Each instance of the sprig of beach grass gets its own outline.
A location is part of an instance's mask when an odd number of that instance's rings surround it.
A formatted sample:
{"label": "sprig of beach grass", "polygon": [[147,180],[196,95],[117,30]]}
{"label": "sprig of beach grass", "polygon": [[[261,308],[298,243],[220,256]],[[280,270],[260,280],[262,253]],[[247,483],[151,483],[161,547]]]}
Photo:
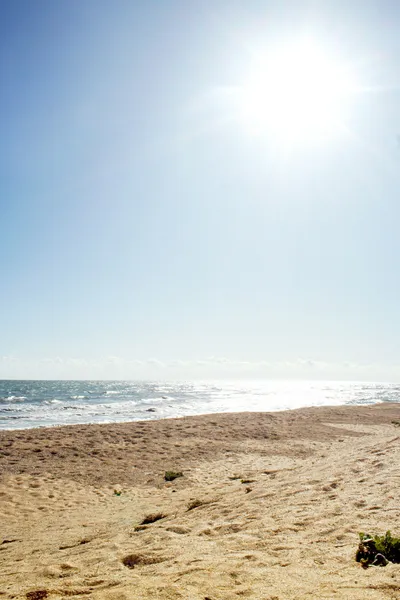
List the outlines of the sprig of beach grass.
{"label": "sprig of beach grass", "polygon": [[183,476],[183,473],[181,472],[170,471],[166,471],[164,477],[165,481],[169,481],[168,482],[175,480],[175,479]]}
{"label": "sprig of beach grass", "polygon": [[371,565],[378,566],[386,566],[389,562],[396,563],[400,563],[400,538],[392,536],[390,531],[387,531],[385,535],[379,536],[380,535],[371,536],[370,534],[362,532],[359,533],[360,543],[356,555],[356,561],[360,563],[363,568],[367,568]]}

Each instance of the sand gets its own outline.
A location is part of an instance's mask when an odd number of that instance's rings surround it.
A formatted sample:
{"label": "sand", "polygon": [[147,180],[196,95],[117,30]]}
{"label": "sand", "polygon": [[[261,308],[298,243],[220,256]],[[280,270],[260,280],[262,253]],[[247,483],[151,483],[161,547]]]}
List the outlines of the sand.
{"label": "sand", "polygon": [[[382,533],[389,529],[400,536],[400,426],[400,404],[381,404],[368,407],[324,407],[274,413],[247,413],[214,415],[122,424],[73,426],[0,433],[0,597],[7,598],[91,598],[101,600],[155,599],[212,600],[243,598],[268,600],[305,599],[400,599],[400,565],[363,569],[354,560],[359,531]],[[183,471],[183,476],[172,482],[164,482],[166,470]],[[147,525],[139,525],[146,516],[160,514],[165,516]]]}

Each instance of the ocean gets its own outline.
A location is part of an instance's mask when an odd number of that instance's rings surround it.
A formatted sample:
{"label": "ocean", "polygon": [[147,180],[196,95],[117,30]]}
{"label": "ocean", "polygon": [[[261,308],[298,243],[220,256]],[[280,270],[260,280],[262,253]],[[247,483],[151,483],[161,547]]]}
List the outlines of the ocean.
{"label": "ocean", "polygon": [[306,381],[260,381],[198,382],[194,381],[178,382],[96,381],[34,381],[0,380],[0,429],[6,430],[72,424],[121,422],[224,412],[259,411],[274,411],[311,406],[356,404],[371,404],[379,402],[400,402],[400,384],[380,383]]}

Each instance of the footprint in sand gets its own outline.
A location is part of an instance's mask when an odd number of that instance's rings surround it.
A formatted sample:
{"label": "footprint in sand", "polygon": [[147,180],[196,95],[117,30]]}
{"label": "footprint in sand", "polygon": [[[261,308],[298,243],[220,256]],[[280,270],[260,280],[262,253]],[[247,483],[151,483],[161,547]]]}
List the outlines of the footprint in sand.
{"label": "footprint in sand", "polygon": [[41,600],[48,597],[48,592],[45,588],[41,590],[37,590],[31,591],[26,593],[26,598],[29,600]]}
{"label": "footprint in sand", "polygon": [[43,570],[41,574],[48,578],[54,579],[67,578],[73,576],[79,572],[79,568],[75,566],[68,563],[63,563],[60,565],[46,566]]}
{"label": "footprint in sand", "polygon": [[142,566],[155,564],[166,561],[167,559],[163,557],[159,556],[146,555],[136,554],[129,554],[122,559],[122,564],[128,568],[132,569],[138,566]]}
{"label": "footprint in sand", "polygon": [[188,528],[180,526],[171,526],[167,528],[166,527],[166,531],[172,532],[178,534],[186,534],[190,533],[191,530]]}

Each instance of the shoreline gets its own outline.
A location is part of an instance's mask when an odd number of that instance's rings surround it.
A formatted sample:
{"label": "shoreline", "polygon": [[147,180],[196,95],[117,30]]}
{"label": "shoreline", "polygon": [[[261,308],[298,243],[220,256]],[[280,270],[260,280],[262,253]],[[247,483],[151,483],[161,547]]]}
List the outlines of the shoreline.
{"label": "shoreline", "polygon": [[18,382],[14,385],[0,382],[0,427],[2,431],[18,430],[71,424],[105,424],[129,422],[133,420],[149,420],[222,413],[231,411],[240,412],[247,411],[276,412],[303,407],[358,404],[366,405],[389,401],[400,402],[400,386],[395,384],[313,381],[264,381],[213,382],[201,382],[197,381],[160,383],[153,382],[101,381],[64,381]]}
{"label": "shoreline", "polygon": [[[268,413],[224,413],[169,419],[97,425],[67,425],[45,428],[0,431],[0,566],[0,591],[6,600],[35,598],[26,594],[43,591],[49,599],[84,596],[98,600],[120,600],[156,598],[163,600],[229,600],[242,597],[255,600],[319,598],[390,599],[400,593],[400,564],[362,570],[354,560],[359,531],[400,534],[400,505],[397,491],[400,473],[400,403],[384,403],[365,406],[314,407]],[[167,470],[181,471],[184,475],[169,483],[163,477]],[[140,524],[148,515],[161,517],[145,525]]]}
{"label": "shoreline", "polygon": [[148,418],[138,418],[134,420],[125,420],[119,421],[111,420],[103,422],[90,421],[86,422],[46,424],[22,427],[15,427],[7,429],[0,427],[0,433],[7,433],[27,431],[48,430],[52,430],[56,428],[73,427],[81,427],[100,426],[104,427],[116,425],[127,425],[135,423],[142,423],[163,421],[170,420],[187,419],[216,416],[228,414],[232,415],[253,414],[267,414],[288,413],[296,411],[316,409],[316,410],[331,409],[339,409],[349,407],[367,408],[379,405],[396,405],[400,406],[400,401],[378,401],[365,403],[321,404],[310,404],[297,407],[283,408],[279,408],[267,410],[249,410],[227,411],[197,413],[172,416],[157,416],[157,410],[151,408],[146,411],[156,415]]}

